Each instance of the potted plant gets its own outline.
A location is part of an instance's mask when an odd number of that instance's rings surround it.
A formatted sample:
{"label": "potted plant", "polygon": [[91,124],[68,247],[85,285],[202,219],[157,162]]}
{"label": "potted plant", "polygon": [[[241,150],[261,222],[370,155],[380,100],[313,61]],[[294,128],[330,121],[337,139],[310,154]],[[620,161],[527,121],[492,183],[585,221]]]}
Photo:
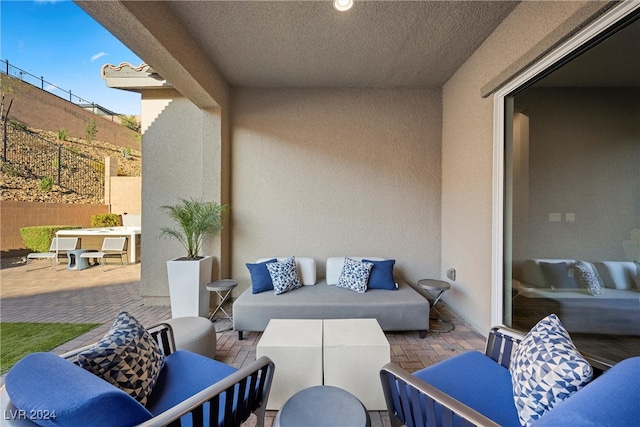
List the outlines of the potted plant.
{"label": "potted plant", "polygon": [[213,257],[200,255],[204,237],[216,235],[222,229],[222,216],[228,210],[228,205],[221,205],[216,202],[205,202],[199,199],[192,198],[188,200],[183,199],[176,205],[166,205],[161,207],[177,224],[176,228],[161,227],[162,236],[176,239],[186,248],[186,255],[167,261],[168,276],[172,314],[172,318],[188,316],[207,316],[209,309],[209,294],[205,285],[211,281],[211,276]]}

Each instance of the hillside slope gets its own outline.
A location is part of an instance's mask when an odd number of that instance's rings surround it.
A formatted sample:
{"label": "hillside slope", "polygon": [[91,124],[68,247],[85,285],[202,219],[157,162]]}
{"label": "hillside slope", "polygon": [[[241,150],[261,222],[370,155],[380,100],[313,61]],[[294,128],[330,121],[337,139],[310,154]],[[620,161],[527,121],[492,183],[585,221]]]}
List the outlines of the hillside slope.
{"label": "hillside slope", "polygon": [[[53,184],[52,191],[44,191],[40,189],[40,180],[18,176],[13,172],[12,168],[3,164],[0,176],[0,200],[7,200],[37,202],[60,203],[102,204],[103,200],[90,196],[78,194]],[[58,141],[62,145],[77,152],[85,154],[97,160],[102,160],[106,157],[111,157],[118,160],[118,176],[141,176],[141,152],[132,149],[127,157],[123,156],[122,147],[102,141],[93,141],[89,143],[83,139],[69,137],[67,141]],[[57,136],[55,132],[32,130],[50,141],[57,141]]]}

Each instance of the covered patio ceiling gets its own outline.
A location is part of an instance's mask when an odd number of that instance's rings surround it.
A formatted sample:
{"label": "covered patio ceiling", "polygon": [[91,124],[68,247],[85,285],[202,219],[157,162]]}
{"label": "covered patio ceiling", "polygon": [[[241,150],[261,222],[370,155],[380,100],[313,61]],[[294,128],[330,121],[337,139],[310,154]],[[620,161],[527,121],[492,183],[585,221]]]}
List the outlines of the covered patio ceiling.
{"label": "covered patio ceiling", "polygon": [[165,2],[147,1],[76,1],[79,5],[179,90],[187,95],[190,84],[202,85],[205,74],[212,73],[231,87],[265,88],[420,87],[441,87],[494,30],[519,2],[511,1],[372,1],[356,0],[353,8],[345,13],[334,10],[331,0],[317,1],[185,1]]}

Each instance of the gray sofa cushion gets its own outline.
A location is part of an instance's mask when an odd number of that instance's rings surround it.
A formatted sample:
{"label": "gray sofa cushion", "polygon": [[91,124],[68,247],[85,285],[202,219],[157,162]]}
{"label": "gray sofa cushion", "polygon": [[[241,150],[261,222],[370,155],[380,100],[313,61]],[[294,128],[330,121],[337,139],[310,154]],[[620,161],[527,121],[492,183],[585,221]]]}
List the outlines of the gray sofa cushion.
{"label": "gray sofa cushion", "polygon": [[405,282],[399,282],[398,290],[394,291],[375,289],[371,289],[362,294],[345,289],[327,285],[323,279],[314,286],[305,286],[281,295],[275,295],[271,292],[253,294],[250,288],[237,298],[233,305],[234,331],[263,331],[272,318],[310,319],[363,318],[376,318],[384,331],[416,330],[423,331],[428,330],[429,305],[427,300],[416,290]]}

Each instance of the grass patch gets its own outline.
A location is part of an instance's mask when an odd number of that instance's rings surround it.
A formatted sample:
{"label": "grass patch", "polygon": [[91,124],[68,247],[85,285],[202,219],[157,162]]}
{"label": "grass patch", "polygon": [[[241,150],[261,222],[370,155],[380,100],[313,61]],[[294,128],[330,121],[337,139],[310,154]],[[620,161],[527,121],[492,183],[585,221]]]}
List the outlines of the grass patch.
{"label": "grass patch", "polygon": [[96,323],[88,324],[64,323],[28,323],[24,322],[8,323],[2,322],[0,325],[0,348],[1,352],[0,361],[0,374],[4,374],[19,360],[30,353],[37,352],[47,352],[61,345],[66,342],[91,330],[100,325]]}

